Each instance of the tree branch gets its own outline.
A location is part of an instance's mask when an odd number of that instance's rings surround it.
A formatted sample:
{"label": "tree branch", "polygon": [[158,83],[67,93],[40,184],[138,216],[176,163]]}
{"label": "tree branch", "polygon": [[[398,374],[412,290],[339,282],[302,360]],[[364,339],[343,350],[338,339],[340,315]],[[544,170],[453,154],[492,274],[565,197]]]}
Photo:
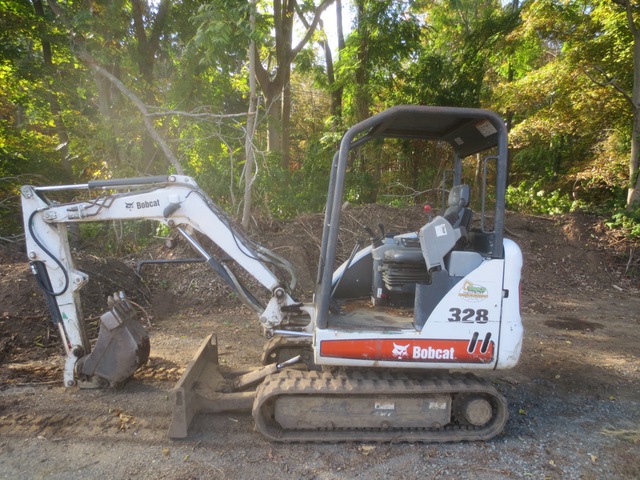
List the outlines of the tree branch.
{"label": "tree branch", "polygon": [[614,3],[624,8],[626,13],[627,19],[628,24],[631,32],[634,37],[638,36],[640,33],[634,22],[631,2],[628,0],[610,0]]}
{"label": "tree branch", "polygon": [[116,77],[98,64],[87,52],[76,52],[76,56],[82,61],[87,64],[99,74],[107,79],[124,95],[131,101],[142,114],[145,126],[149,134],[160,148],[169,162],[175,169],[178,174],[183,175],[184,172],[179,161],[175,156],[162,136],[158,133],[150,119],[149,111],[144,103],[132,92]]}
{"label": "tree branch", "polygon": [[146,116],[150,117],[173,116],[181,116],[198,119],[203,119],[220,120],[230,118],[235,118],[247,116],[247,113],[227,114],[215,114],[207,112],[199,112],[193,111],[189,112],[176,110],[170,110],[154,107],[146,107],[157,111],[147,111]]}
{"label": "tree branch", "polygon": [[596,65],[592,65],[592,68],[602,75],[605,78],[606,82],[601,82],[596,79],[586,70],[584,70],[585,75],[594,83],[602,87],[607,87],[611,86],[620,93],[622,94],[626,101],[630,104],[633,109],[636,109],[637,107],[633,101],[631,95],[618,85],[614,78],[610,78],[602,68]]}
{"label": "tree branch", "polygon": [[307,29],[304,36],[296,46],[292,49],[291,54],[291,62],[304,47],[308,42],[315,31],[319,21],[322,13],[334,0],[323,0],[321,4],[317,8],[314,12],[314,17],[311,23],[309,25],[308,23],[298,8],[296,9],[299,17]]}
{"label": "tree branch", "polygon": [[256,57],[257,61],[255,63],[255,74],[256,78],[264,90],[268,84],[270,80],[269,75],[260,58],[259,53],[257,46],[254,41],[250,47],[250,48],[254,49],[254,53]]}
{"label": "tree branch", "polygon": [[[179,161],[175,156],[162,136],[157,131],[150,118],[149,112],[145,104],[116,77],[103,67],[85,50],[81,51],[74,51],[75,55],[83,62],[89,66],[100,75],[108,80],[124,95],[131,101],[142,114],[143,120],[146,128],[149,134],[160,148],[169,162],[175,169],[178,174],[183,175],[184,171]],[[71,23],[55,0],[46,0],[49,6],[56,16],[60,19],[72,35],[82,40],[84,45],[84,38],[75,31]]]}

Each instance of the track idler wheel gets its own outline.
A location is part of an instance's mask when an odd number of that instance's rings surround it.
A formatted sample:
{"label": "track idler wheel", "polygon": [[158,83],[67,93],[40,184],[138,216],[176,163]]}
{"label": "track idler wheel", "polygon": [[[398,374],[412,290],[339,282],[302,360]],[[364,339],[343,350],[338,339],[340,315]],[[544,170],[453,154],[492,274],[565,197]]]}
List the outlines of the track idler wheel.
{"label": "track idler wheel", "polygon": [[461,410],[461,412],[465,421],[474,426],[479,427],[488,423],[493,418],[493,408],[490,402],[486,399],[479,396],[473,396],[466,399],[463,403]]}

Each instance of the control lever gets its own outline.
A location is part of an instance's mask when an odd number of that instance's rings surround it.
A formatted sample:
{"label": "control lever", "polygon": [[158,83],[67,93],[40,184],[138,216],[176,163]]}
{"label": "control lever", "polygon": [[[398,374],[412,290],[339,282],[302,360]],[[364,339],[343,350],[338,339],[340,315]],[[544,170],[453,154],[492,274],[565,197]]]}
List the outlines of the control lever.
{"label": "control lever", "polygon": [[377,248],[383,244],[382,240],[383,240],[384,236],[380,236],[380,237],[376,236],[372,229],[371,228],[367,226],[368,227],[364,227],[365,231],[368,233],[373,248]]}

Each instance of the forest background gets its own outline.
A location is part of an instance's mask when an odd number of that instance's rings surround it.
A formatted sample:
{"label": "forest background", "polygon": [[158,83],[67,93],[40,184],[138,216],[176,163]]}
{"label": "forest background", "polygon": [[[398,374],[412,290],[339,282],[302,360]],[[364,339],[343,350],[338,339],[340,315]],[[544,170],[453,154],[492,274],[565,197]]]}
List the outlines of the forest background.
{"label": "forest background", "polygon": [[[255,218],[286,218],[324,208],[331,160],[342,134],[349,126],[391,106],[401,104],[478,107],[494,110],[504,118],[510,135],[509,209],[530,213],[555,214],[579,209],[607,217],[609,226],[624,230],[630,237],[640,238],[640,192],[638,174],[640,118],[640,4],[633,0],[388,0],[0,0],[0,239],[11,241],[21,234],[19,187],[24,184],[83,183],[95,179],[175,173],[191,174],[213,199],[250,229]],[[427,202],[441,186],[444,166],[435,160],[443,149],[397,148],[380,150],[366,160],[353,156],[345,199],[354,204],[381,202],[399,206]],[[477,183],[477,158],[469,158],[467,182]]]}

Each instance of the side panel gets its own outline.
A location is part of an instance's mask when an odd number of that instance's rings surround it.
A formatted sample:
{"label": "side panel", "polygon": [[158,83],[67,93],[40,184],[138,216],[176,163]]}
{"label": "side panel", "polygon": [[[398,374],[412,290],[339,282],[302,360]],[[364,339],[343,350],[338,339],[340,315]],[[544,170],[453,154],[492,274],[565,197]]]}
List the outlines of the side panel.
{"label": "side panel", "polygon": [[[317,329],[316,334],[316,362],[321,365],[340,365],[405,368],[454,369],[480,369],[509,368],[517,363],[522,334],[519,312],[518,287],[521,261],[518,265],[517,246],[511,242],[506,248],[508,262],[514,260],[514,265],[508,264],[509,275],[505,278],[505,259],[487,259],[477,268],[457,282],[435,307],[420,331],[413,329],[394,330],[368,329],[351,330],[341,329]],[[503,327],[503,296],[506,296],[508,319]],[[503,289],[503,279],[507,281]]]}
{"label": "side panel", "polygon": [[465,339],[470,342],[474,339],[478,341],[497,342],[499,337],[502,300],[502,281],[504,266],[504,260],[485,260],[481,265],[459,281],[444,297],[432,311],[422,329],[420,336],[428,338],[442,338]]}
{"label": "side panel", "polygon": [[518,362],[522,347],[523,331],[520,309],[520,293],[521,271],[523,264],[523,257],[520,249],[517,244],[509,239],[504,240],[505,261],[504,284],[505,297],[503,300],[499,358],[497,368],[504,369],[514,367]]}

